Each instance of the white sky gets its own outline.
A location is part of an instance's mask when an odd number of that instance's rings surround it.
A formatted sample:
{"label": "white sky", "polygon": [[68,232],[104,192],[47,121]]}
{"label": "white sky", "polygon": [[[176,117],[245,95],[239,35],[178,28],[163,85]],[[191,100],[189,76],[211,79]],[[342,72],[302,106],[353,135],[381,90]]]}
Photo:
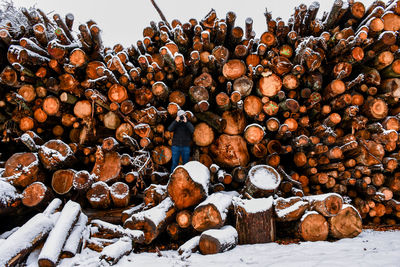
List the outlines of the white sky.
{"label": "white sky", "polygon": [[[42,9],[47,13],[54,12],[58,12],[63,18],[66,13],[73,13],[75,17],[74,29],[76,30],[78,25],[92,18],[101,28],[103,41],[106,46],[111,46],[117,43],[127,46],[143,38],[142,31],[148,25],[151,20],[158,22],[160,17],[151,4],[150,0],[39,0],[13,0],[15,5],[21,7],[27,7],[34,6]],[[236,25],[244,26],[244,22],[247,17],[251,17],[254,20],[253,27],[258,37],[266,30],[266,25],[264,15],[265,8],[266,6],[274,18],[281,17],[286,21],[293,12],[295,7],[302,3],[309,5],[313,0],[215,0],[156,0],[156,2],[163,12],[169,22],[176,18],[183,22],[187,22],[189,18],[201,19],[213,8],[215,9],[219,18],[224,18],[228,11],[233,11],[237,14]],[[324,11],[328,11],[332,6],[334,0],[320,0],[320,9],[317,17],[321,17]],[[368,7],[374,0],[360,0]]]}

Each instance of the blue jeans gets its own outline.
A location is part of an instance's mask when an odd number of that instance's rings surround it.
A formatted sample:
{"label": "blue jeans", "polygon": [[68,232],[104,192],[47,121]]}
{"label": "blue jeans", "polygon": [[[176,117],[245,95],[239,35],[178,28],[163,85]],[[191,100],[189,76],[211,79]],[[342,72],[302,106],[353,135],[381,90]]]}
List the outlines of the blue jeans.
{"label": "blue jeans", "polygon": [[178,165],[180,156],[182,156],[182,163],[184,164],[188,162],[189,161],[190,153],[190,146],[173,146],[171,147],[172,153],[172,157],[171,174]]}

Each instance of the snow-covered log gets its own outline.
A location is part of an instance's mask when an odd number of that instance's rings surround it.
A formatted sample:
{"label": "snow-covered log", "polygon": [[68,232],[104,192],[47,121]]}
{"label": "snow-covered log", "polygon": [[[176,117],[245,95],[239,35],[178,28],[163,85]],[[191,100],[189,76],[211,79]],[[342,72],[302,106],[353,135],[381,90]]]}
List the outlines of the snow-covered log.
{"label": "snow-covered log", "polygon": [[129,186],[126,184],[122,182],[115,182],[110,188],[110,196],[115,207],[124,207],[128,206],[130,198],[129,190]]}
{"label": "snow-covered log", "polygon": [[275,227],[275,220],[273,210],[273,198],[272,197],[246,200],[235,197],[233,200],[236,222],[236,229],[238,233],[239,244],[245,244],[266,243],[275,241],[276,232]]}
{"label": "snow-covered log", "polygon": [[143,193],[144,195],[143,200],[146,206],[149,207],[153,207],[157,205],[168,196],[167,193],[167,186],[165,185],[161,185],[151,184],[150,186],[145,189]]}
{"label": "snow-covered log", "polygon": [[174,203],[177,209],[184,209],[196,205],[205,199],[208,195],[208,190],[210,179],[210,173],[207,167],[201,163],[197,161],[190,161],[184,165],[176,167],[170,177],[167,188],[168,194],[171,199]]}
{"label": "snow-covered log", "polygon": [[66,241],[75,224],[79,218],[81,208],[79,204],[70,200],[65,205],[61,212],[60,216],[56,223],[54,227],[51,231],[42,249],[38,259],[39,266],[54,266],[57,264],[59,256]]}
{"label": "snow-covered log", "polygon": [[328,193],[326,194],[307,196],[303,198],[303,199],[309,202],[311,206],[311,209],[316,211],[323,215],[323,216],[328,217],[334,216],[341,210],[343,203],[343,199],[340,194],[334,193]]}
{"label": "snow-covered log", "polygon": [[301,238],[305,241],[323,241],[327,239],[329,231],[328,223],[325,217],[315,211],[307,211],[302,217],[299,222],[297,226],[297,232]]}
{"label": "snow-covered log", "polygon": [[5,178],[7,182],[8,181],[14,185],[18,187],[25,187],[33,182],[37,181],[39,172],[39,159],[37,153],[25,152],[27,153],[15,153],[6,161],[5,166],[5,170],[1,177]]}
{"label": "snow-covered log", "polygon": [[54,225],[54,219],[42,213],[39,213],[33,217],[16,231],[7,238],[0,246],[0,266],[14,266],[21,262],[35,247],[37,245],[46,238],[48,234]]}
{"label": "snow-covered log", "polygon": [[288,198],[278,198],[274,200],[274,207],[277,221],[287,221],[285,222],[294,221],[300,219],[301,217],[308,208],[309,206],[309,202],[307,201],[303,201],[301,197],[292,197]]}
{"label": "snow-covered log", "polygon": [[30,207],[34,207],[39,208],[43,207],[49,203],[53,197],[53,193],[52,192],[46,185],[41,182],[34,182],[25,188],[22,194],[22,202],[25,206]]}
{"label": "snow-covered log", "polygon": [[114,265],[124,256],[129,254],[132,250],[133,249],[132,242],[129,238],[121,238],[120,240],[108,246],[103,249],[100,255],[100,259],[103,259],[109,263],[109,264]]}
{"label": "snow-covered log", "polygon": [[7,182],[0,180],[0,214],[2,214],[2,210],[6,208],[11,207],[13,203],[14,203],[21,198],[21,195],[19,194],[14,186]]}
{"label": "snow-covered log", "polygon": [[195,209],[193,213],[192,220],[192,225],[195,230],[199,231],[203,231],[214,228],[219,228],[224,225],[228,215],[229,210],[232,208],[232,198],[239,195],[236,191],[232,191],[228,192],[221,191],[213,194],[209,196],[206,200],[199,204]]}
{"label": "snow-covered log", "polygon": [[113,224],[99,220],[92,220],[91,223],[92,226],[97,227],[99,232],[102,232],[103,236],[106,234],[108,239],[109,238],[120,238],[125,236],[130,238],[133,242],[138,243],[143,243],[144,239],[144,234],[142,231],[138,230],[132,230],[123,228],[122,226]]}
{"label": "snow-covered log", "polygon": [[228,225],[218,229],[214,229],[208,230],[202,233],[200,237],[199,244],[199,249],[202,254],[214,254],[224,252],[233,248],[238,244],[238,234],[235,228],[229,225]]}
{"label": "snow-covered log", "polygon": [[134,214],[139,212],[142,211],[146,204],[142,203],[136,206],[130,207],[130,208],[123,211],[121,215],[121,218],[123,224],[127,219],[128,219]]}
{"label": "snow-covered log", "polygon": [[329,228],[329,232],[330,236],[338,239],[345,238],[352,238],[357,236],[361,233],[362,229],[362,219],[359,213],[355,207],[351,205],[344,204],[339,212],[335,216],[328,218]]}
{"label": "snow-covered log", "polygon": [[281,175],[272,167],[268,165],[256,165],[249,170],[247,178],[245,184],[245,190],[250,196],[255,197],[266,197],[272,195],[276,191],[280,184],[282,179]]}
{"label": "snow-covered log", "polygon": [[145,239],[144,243],[147,244],[151,243],[166,227],[169,222],[174,219],[175,212],[176,210],[172,201],[169,197],[164,200],[158,205],[148,210],[142,211],[138,213],[134,214],[128,219],[124,222],[124,227],[134,230],[140,230],[144,231]]}
{"label": "snow-covered log", "polygon": [[101,238],[91,237],[86,242],[85,247],[97,252],[101,252],[104,248],[112,244],[113,244],[119,240],[118,238],[110,239]]}
{"label": "snow-covered log", "polygon": [[108,185],[104,182],[103,181],[100,181],[93,183],[91,187],[86,194],[86,197],[93,208],[97,208],[104,209],[108,208],[111,204],[110,189]]}
{"label": "snow-covered log", "polygon": [[62,254],[61,257],[64,258],[69,257],[67,258],[73,257],[78,253],[81,247],[83,237],[83,233],[86,227],[88,221],[88,217],[82,212],[81,211],[79,218],[71,232],[62,250]]}
{"label": "snow-covered log", "polygon": [[189,258],[191,254],[197,251],[198,251],[199,247],[200,236],[195,236],[187,241],[179,247],[177,251],[178,251],[179,255],[182,255],[183,258]]}

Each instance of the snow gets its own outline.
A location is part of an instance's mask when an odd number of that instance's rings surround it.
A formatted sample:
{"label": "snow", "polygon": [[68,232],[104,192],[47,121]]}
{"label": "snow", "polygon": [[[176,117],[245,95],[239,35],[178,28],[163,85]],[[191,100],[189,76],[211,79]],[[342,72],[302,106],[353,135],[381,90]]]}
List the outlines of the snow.
{"label": "snow", "polygon": [[96,225],[98,227],[91,227],[91,232],[92,230],[96,232],[101,231],[102,228],[118,234],[122,234],[134,240],[139,240],[144,237],[144,235],[143,231],[126,229],[119,225],[112,224],[107,222],[96,219],[97,220],[92,220],[91,223],[92,224]]}
{"label": "snow", "polygon": [[158,194],[160,195],[164,195],[165,194],[167,189],[167,185],[160,185],[152,184],[143,191],[145,192],[151,188]]}
{"label": "snow", "polygon": [[[301,207],[309,204],[308,203],[308,202],[299,200],[301,201],[298,201],[292,205],[288,207],[283,209],[279,209],[275,208],[275,210],[277,217],[281,218],[285,218],[286,216],[292,212],[297,210]],[[298,197],[294,197],[285,199],[286,201],[287,202],[291,202],[289,201],[293,198],[297,198]],[[279,201],[280,198],[279,198],[274,201]]]}
{"label": "snow", "polygon": [[214,193],[211,195],[204,201],[198,205],[195,209],[195,210],[203,206],[210,204],[214,205],[218,210],[220,213],[222,221],[225,221],[228,212],[229,206],[231,206],[232,202],[232,198],[235,197],[239,196],[239,193],[235,191],[225,192],[226,191],[222,191],[220,192]]}
{"label": "snow", "polygon": [[[112,192],[113,197],[119,199],[124,199],[129,193],[129,187],[125,184],[121,182],[115,182],[110,188],[110,192]],[[119,184],[122,184],[127,190],[124,192],[118,192],[117,189]]]}
{"label": "snow", "polygon": [[327,193],[325,194],[314,195],[308,196],[304,196],[303,199],[310,202],[317,201],[323,201],[327,198],[333,196],[335,196],[339,198],[342,198],[342,196],[336,193]]}
{"label": "snow", "polygon": [[315,211],[306,211],[300,220],[302,222],[305,218],[309,216],[309,215],[316,214],[318,215],[319,213]]}
{"label": "snow", "polygon": [[73,154],[73,152],[71,148],[66,144],[60,140],[51,140],[51,142],[56,142],[64,145],[62,146],[65,147],[66,151],[65,150],[66,155],[64,156],[58,151],[47,147],[48,142],[42,146],[40,147],[40,151],[48,158],[51,164],[56,164],[64,161]]}
{"label": "snow", "polygon": [[11,203],[15,201],[17,199],[21,197],[21,195],[17,192],[16,188],[7,182],[0,180],[0,206],[5,205],[3,206],[7,206],[7,203]]}
{"label": "snow", "polygon": [[12,234],[17,231],[20,227],[18,227],[20,226],[16,227],[10,230],[5,232],[0,235],[0,239],[6,239]]}
{"label": "snow", "polygon": [[247,126],[246,127],[244,130],[245,133],[247,130],[248,129],[251,127],[257,127],[261,129],[264,133],[264,137],[265,135],[265,129],[260,125],[256,123],[252,123],[254,124],[250,124]]}
{"label": "snow", "polygon": [[273,197],[271,196],[267,198],[256,198],[249,200],[238,198],[237,197],[233,198],[233,202],[236,207],[239,206],[243,208],[248,213],[253,213],[262,212],[268,210],[272,207],[273,203]]}
{"label": "snow", "polygon": [[[269,266],[276,267],[283,266],[287,267],[308,266],[328,267],[335,266],[339,266],[348,267],[350,263],[354,267],[384,266],[388,267],[395,266],[399,266],[400,236],[400,231],[394,231],[380,232],[369,230],[364,230],[361,234],[355,238],[351,239],[347,238],[332,242],[323,241],[313,242],[301,242],[298,244],[282,245],[275,243],[248,245],[239,245],[227,252],[213,255],[202,255],[199,253],[192,253],[191,257],[186,259],[181,256],[175,251],[162,251],[163,257],[158,257],[156,253],[141,253],[137,254],[133,253],[121,259],[116,266],[120,267],[141,266],[161,266],[165,267],[182,266],[200,267],[209,266],[216,266],[220,267],[229,266],[241,267],[248,266]],[[79,266],[92,267],[99,267],[99,253],[86,248],[82,253],[71,259],[63,259],[58,266],[65,267]]]}
{"label": "snow", "polygon": [[61,206],[62,202],[59,198],[56,198],[52,200],[52,201],[43,212],[45,215],[49,215],[52,214]]}
{"label": "snow", "polygon": [[204,189],[208,196],[208,190],[210,178],[210,173],[208,168],[203,164],[197,161],[190,161],[185,164],[182,166],[186,169],[193,181],[201,185]]}
{"label": "snow", "polygon": [[22,226],[15,232],[6,239],[6,241],[2,242],[0,246],[0,266],[5,266],[8,261],[13,257],[17,255],[21,251],[30,248],[35,240],[39,240],[43,236],[44,236],[52,229],[54,224],[52,219],[45,215],[40,213],[33,217],[26,223]]}
{"label": "snow", "polygon": [[237,244],[238,242],[238,235],[237,231],[234,227],[230,225],[226,225],[219,229],[211,229],[203,232],[200,238],[205,235],[211,236],[215,238],[219,241],[220,244]]}
{"label": "snow", "polygon": [[[148,210],[133,214],[131,218],[133,218],[139,221],[143,221],[143,220],[147,219],[153,222],[156,226],[165,219],[166,215],[166,211],[168,211],[173,205],[173,204],[172,200],[168,197],[167,198],[163,200],[160,204]],[[127,221],[130,220],[129,218]]]}
{"label": "snow", "polygon": [[[96,194],[91,196],[90,199],[91,202],[95,203],[100,202],[104,200],[104,197],[107,197],[107,194],[100,194],[96,193]],[[99,184],[102,184],[102,187],[106,188],[110,188],[109,187],[106,183],[102,181],[98,181],[98,182],[93,183],[91,187],[93,188]]]}
{"label": "snow", "polygon": [[51,231],[45,243],[39,256],[39,259],[46,259],[50,260],[54,263],[58,262],[58,257],[65,243],[70,231],[78,217],[81,210],[79,204],[70,200],[65,205],[54,227]]}
{"label": "snow", "polygon": [[88,218],[82,211],[78,220],[70,234],[64,246],[63,251],[71,252],[71,253],[75,254],[78,250],[79,245],[82,238],[82,234],[86,227],[88,220]]}
{"label": "snow", "polygon": [[274,170],[271,166],[265,165],[256,165],[249,170],[249,172],[248,176],[252,184],[261,189],[266,190],[274,190],[279,186],[280,182],[280,176],[275,169]]}

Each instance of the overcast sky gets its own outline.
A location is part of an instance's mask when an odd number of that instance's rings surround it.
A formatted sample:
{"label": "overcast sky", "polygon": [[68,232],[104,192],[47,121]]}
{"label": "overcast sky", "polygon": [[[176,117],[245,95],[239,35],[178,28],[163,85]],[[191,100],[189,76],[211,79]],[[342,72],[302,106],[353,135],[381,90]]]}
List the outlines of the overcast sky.
{"label": "overcast sky", "polygon": [[[119,43],[127,46],[143,38],[142,33],[143,28],[149,25],[150,20],[158,22],[160,17],[151,4],[150,0],[34,0],[13,0],[14,4],[19,7],[27,7],[34,6],[42,9],[47,13],[59,13],[63,18],[66,13],[73,13],[75,17],[74,29],[77,30],[78,25],[92,18],[102,28],[102,37],[105,45],[110,46]],[[302,3],[308,5],[314,1],[312,0],[218,0],[155,0],[169,21],[176,18],[183,22],[187,22],[189,18],[201,19],[213,8],[215,9],[219,18],[224,18],[228,11],[234,11],[237,16],[236,25],[244,26],[244,22],[247,17],[251,17],[253,20],[254,29],[258,37],[266,30],[266,25],[264,16],[265,6],[272,12],[273,17],[281,17],[286,21],[294,11],[294,7]],[[320,0],[320,9],[317,16],[321,17],[324,11],[328,11],[332,6],[334,0]],[[374,0],[362,0],[367,8]]]}

